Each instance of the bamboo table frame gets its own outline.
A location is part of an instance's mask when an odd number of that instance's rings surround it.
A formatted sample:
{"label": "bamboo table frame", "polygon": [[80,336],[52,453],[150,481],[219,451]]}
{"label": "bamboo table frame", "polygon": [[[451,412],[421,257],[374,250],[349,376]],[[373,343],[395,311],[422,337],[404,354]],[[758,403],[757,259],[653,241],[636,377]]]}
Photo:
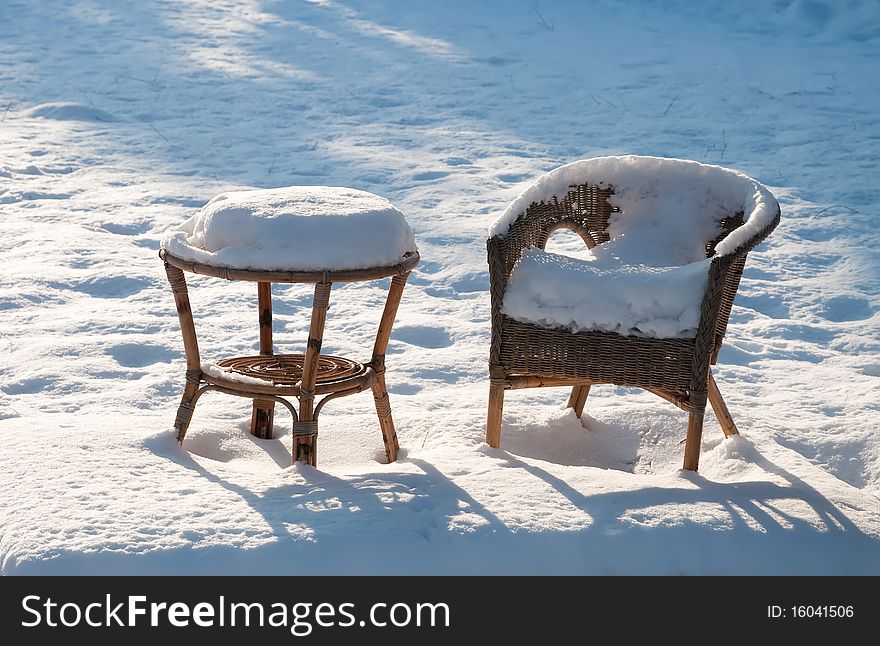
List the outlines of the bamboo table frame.
{"label": "bamboo table frame", "polygon": [[[419,254],[411,251],[396,265],[355,270],[297,272],[236,269],[190,262],[174,256],[163,249],[160,253],[174,297],[181,327],[187,366],[185,387],[175,421],[178,442],[182,444],[197,402],[203,393],[213,391],[253,399],[251,433],[260,438],[272,438],[275,403],[285,406],[290,411],[293,421],[292,461],[302,460],[313,466],[317,463],[318,414],[329,400],[372,389],[388,462],[395,462],[399,448],[385,381],[385,353],[396,314],[409,273],[419,263]],[[184,271],[231,280],[257,282],[259,314],[260,356],[227,359],[217,362],[218,370],[207,369],[201,361]],[[390,287],[377,333],[371,360],[363,364],[339,357],[321,356],[321,348],[331,288],[333,282],[351,282],[375,280],[391,276]],[[315,288],[306,354],[273,355],[271,287],[272,283],[315,283]],[[296,398],[299,404],[298,410],[285,397]],[[316,394],[325,396],[315,405]]]}

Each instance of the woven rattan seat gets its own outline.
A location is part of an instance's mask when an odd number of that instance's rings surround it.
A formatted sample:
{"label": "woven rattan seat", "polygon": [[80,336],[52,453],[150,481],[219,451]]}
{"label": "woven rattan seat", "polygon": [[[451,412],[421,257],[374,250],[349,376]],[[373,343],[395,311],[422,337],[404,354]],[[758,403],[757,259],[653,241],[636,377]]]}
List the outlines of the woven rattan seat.
{"label": "woven rattan seat", "polygon": [[[286,406],[293,419],[293,459],[317,464],[318,416],[328,401],[372,389],[388,461],[395,461],[399,447],[385,381],[385,353],[395,317],[409,273],[420,259],[412,234],[402,214],[381,197],[359,191],[328,187],[290,187],[282,189],[248,191],[219,195],[181,227],[166,233],[160,253],[175,299],[182,332],[187,363],[186,383],[175,423],[178,441],[183,442],[197,402],[204,392],[215,391],[252,399],[251,433],[260,438],[272,438],[275,404]],[[257,282],[260,355],[224,358],[212,363],[201,360],[184,271],[228,280]],[[391,279],[370,360],[364,363],[320,353],[333,283]],[[275,354],[273,346],[271,283],[313,283],[315,287],[305,354]],[[375,248],[351,249],[355,241]],[[368,265],[368,260],[386,261],[390,264]],[[297,408],[286,397],[297,399]]]}
{"label": "woven rattan seat", "polygon": [[[490,389],[486,441],[491,447],[500,447],[504,392],[512,389],[552,386],[572,386],[568,404],[581,417],[592,384],[612,384],[645,388],[690,413],[683,468],[697,470],[703,422],[707,398],[727,436],[738,432],[709,369],[716,362],[748,253],[774,229],[779,220],[779,205],[767,189],[752,179],[728,169],[685,161],[631,156],[584,160],[546,174],[512,204],[493,226],[487,244],[491,297]],[[577,232],[590,249],[613,243],[616,235],[637,236],[638,219],[626,213],[641,196],[663,196],[664,191],[678,191],[668,202],[669,214],[682,217],[677,224],[690,245],[679,245],[677,238],[657,235],[670,249],[689,248],[693,257],[686,260],[706,269],[705,286],[689,295],[695,304],[696,329],[665,337],[645,335],[639,328],[590,329],[589,307],[585,308],[588,321],[559,321],[568,310],[557,302],[552,316],[542,318],[544,310],[528,315],[527,308],[505,307],[505,296],[518,265],[528,249],[543,250],[553,232],[563,227]],[[687,203],[689,184],[706,192],[695,213],[678,213]],[[548,285],[538,285],[519,292],[540,302]],[[649,251],[663,253],[662,245],[651,229],[647,238]],[[572,285],[570,299],[582,299],[577,282]],[[600,308],[602,289],[588,293]],[[665,223],[661,217],[649,223],[661,229]],[[577,311],[581,303],[575,300],[570,311]]]}

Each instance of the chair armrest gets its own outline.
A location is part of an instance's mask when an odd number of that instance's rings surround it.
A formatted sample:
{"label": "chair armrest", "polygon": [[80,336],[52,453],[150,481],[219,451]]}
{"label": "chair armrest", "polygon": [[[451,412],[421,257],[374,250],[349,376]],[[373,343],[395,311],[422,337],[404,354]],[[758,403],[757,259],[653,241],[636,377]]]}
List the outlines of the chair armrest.
{"label": "chair armrest", "polygon": [[753,214],[743,223],[714,241],[713,248],[716,256],[724,256],[742,254],[746,254],[768,237],[780,222],[781,211],[777,201],[771,197],[772,205],[765,205],[772,210],[767,214]]}

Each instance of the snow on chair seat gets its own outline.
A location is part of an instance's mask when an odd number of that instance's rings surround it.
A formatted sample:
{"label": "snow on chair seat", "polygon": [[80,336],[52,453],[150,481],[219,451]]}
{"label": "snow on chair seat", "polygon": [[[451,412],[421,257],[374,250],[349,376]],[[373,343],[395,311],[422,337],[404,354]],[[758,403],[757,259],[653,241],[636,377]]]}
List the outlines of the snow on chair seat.
{"label": "snow on chair seat", "polygon": [[[748,252],[769,235],[779,221],[779,206],[772,194],[757,181],[734,170],[682,160],[630,155],[580,160],[546,173],[514,200],[491,226],[487,243],[491,302],[490,389],[486,441],[492,447],[499,447],[504,393],[507,389],[572,385],[569,404],[580,418],[591,384],[606,383],[645,388],[690,413],[683,468],[697,470],[705,405],[709,399],[726,435],[738,433],[709,370],[718,354]],[[592,259],[579,260],[543,251],[551,234],[562,227],[576,231],[591,250]]]}
{"label": "snow on chair seat", "polygon": [[710,261],[706,259],[678,267],[653,267],[641,264],[591,262],[533,248],[525,250],[511,273],[502,309],[503,313],[516,320],[550,328],[567,328],[573,332],[592,330],[655,338],[693,338],[696,334],[700,313],[700,304],[706,285]]}

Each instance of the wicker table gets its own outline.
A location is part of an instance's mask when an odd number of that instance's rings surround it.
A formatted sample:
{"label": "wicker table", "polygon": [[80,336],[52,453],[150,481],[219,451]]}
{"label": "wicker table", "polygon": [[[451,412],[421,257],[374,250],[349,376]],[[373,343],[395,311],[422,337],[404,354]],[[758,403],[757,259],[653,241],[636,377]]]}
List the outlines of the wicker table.
{"label": "wicker table", "polygon": [[[354,270],[303,272],[248,270],[213,266],[180,259],[162,249],[160,253],[173,292],[181,327],[187,363],[186,384],[175,422],[178,442],[182,443],[198,400],[203,393],[213,391],[253,399],[251,432],[259,438],[271,438],[275,403],[283,405],[290,411],[293,421],[293,461],[302,460],[313,466],[317,463],[318,415],[329,400],[372,389],[388,461],[395,461],[399,447],[385,383],[385,353],[396,314],[409,273],[419,262],[418,252],[410,252],[396,265]],[[195,328],[188,295],[184,271],[231,280],[256,282],[258,287],[260,355],[224,359],[210,365],[201,362]],[[332,283],[376,280],[391,277],[390,287],[370,360],[364,363],[320,353]],[[306,354],[273,354],[271,283],[315,283],[315,288]],[[298,399],[298,410],[286,398]],[[316,404],[316,396],[323,396]]]}

